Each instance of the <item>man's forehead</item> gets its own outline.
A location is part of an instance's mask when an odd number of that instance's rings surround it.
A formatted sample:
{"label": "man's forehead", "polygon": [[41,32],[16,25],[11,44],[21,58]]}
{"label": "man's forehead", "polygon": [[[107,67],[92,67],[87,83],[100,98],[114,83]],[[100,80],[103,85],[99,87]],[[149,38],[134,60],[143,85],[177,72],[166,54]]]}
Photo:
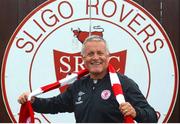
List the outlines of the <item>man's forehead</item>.
{"label": "man's forehead", "polygon": [[106,51],[105,47],[101,46],[103,47],[94,46],[92,47],[87,47],[85,51],[89,53],[90,52],[106,52]]}
{"label": "man's forehead", "polygon": [[89,41],[85,43],[85,45],[98,44],[104,44],[105,46],[105,43],[103,41],[99,40],[91,40],[93,41]]}

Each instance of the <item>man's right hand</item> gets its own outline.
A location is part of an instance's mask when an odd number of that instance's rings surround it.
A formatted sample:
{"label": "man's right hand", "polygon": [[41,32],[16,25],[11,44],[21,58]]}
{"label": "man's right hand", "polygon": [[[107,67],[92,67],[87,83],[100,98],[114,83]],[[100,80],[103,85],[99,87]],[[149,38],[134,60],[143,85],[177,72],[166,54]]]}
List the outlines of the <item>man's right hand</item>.
{"label": "man's right hand", "polygon": [[[19,96],[18,101],[20,104],[23,104],[28,101],[28,97],[30,93],[31,92],[24,92],[23,94]],[[35,97],[31,97],[31,103],[33,103],[35,99]]]}

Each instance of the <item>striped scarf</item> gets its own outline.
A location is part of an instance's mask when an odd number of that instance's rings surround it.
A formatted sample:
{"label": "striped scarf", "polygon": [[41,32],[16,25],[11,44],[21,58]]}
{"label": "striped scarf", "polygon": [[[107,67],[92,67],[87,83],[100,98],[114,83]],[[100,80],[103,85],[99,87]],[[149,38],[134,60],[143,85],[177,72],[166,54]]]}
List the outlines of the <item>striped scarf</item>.
{"label": "striped scarf", "polygon": [[[19,123],[34,123],[34,112],[32,108],[31,101],[30,103],[31,97],[36,96],[38,95],[49,91],[60,87],[61,86],[69,85],[70,84],[79,79],[85,75],[89,73],[87,69],[85,69],[77,73],[73,73],[65,78],[64,78],[57,82],[53,83],[50,84],[39,88],[30,93],[30,95],[28,97],[28,101],[25,103],[21,105],[19,119]],[[125,101],[122,88],[121,85],[121,83],[119,79],[115,70],[112,65],[109,64],[108,68],[110,77],[111,84],[113,92],[119,104],[124,103]],[[124,123],[134,123],[134,121],[131,116],[128,116],[124,117]]]}
{"label": "striped scarf", "polygon": [[[118,101],[119,105],[120,105],[120,104],[125,102],[125,98],[124,97],[122,88],[121,83],[115,70],[111,64],[109,64],[109,68],[108,66],[110,78],[112,89],[117,101]],[[132,117],[130,116],[125,116],[124,119],[124,123],[135,123]]]}

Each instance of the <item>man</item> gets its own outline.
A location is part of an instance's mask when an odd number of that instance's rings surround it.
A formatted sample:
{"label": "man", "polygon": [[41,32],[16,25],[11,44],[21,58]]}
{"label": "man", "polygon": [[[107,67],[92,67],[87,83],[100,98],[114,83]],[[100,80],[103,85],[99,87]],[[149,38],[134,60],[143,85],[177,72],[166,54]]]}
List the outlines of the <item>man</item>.
{"label": "man", "polygon": [[[89,70],[89,75],[84,77],[79,80],[75,81],[65,92],[55,97],[49,98],[42,98],[32,97],[31,101],[34,111],[41,113],[49,113],[54,114],[60,112],[74,112],[76,121],[78,123],[82,122],[85,123],[89,122],[93,123],[96,122],[96,123],[100,122],[102,123],[107,122],[112,123],[119,122],[119,123],[123,122],[123,116],[130,116],[138,122],[157,122],[157,117],[156,113],[152,107],[150,106],[134,81],[123,75],[118,74],[118,76],[122,86],[126,102],[119,105],[114,95],[111,87],[110,78],[108,71],[109,57],[109,51],[107,47],[106,42],[102,37],[96,36],[89,36],[83,44],[81,53],[83,58],[85,67]],[[22,104],[27,101],[28,93],[24,93],[19,97],[18,101]],[[105,97],[102,95],[106,93]]]}

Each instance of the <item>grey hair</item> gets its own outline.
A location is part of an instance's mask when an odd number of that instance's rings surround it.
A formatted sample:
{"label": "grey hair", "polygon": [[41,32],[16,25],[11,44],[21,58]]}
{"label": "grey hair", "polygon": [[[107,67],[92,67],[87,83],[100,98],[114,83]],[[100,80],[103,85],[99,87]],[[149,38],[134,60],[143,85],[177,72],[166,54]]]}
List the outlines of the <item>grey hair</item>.
{"label": "grey hair", "polygon": [[109,49],[106,41],[103,37],[96,35],[92,35],[88,37],[87,37],[84,42],[83,42],[81,51],[81,55],[84,56],[85,46],[86,48],[85,44],[88,42],[96,41],[99,42],[104,42],[106,47],[107,54],[109,54]]}

